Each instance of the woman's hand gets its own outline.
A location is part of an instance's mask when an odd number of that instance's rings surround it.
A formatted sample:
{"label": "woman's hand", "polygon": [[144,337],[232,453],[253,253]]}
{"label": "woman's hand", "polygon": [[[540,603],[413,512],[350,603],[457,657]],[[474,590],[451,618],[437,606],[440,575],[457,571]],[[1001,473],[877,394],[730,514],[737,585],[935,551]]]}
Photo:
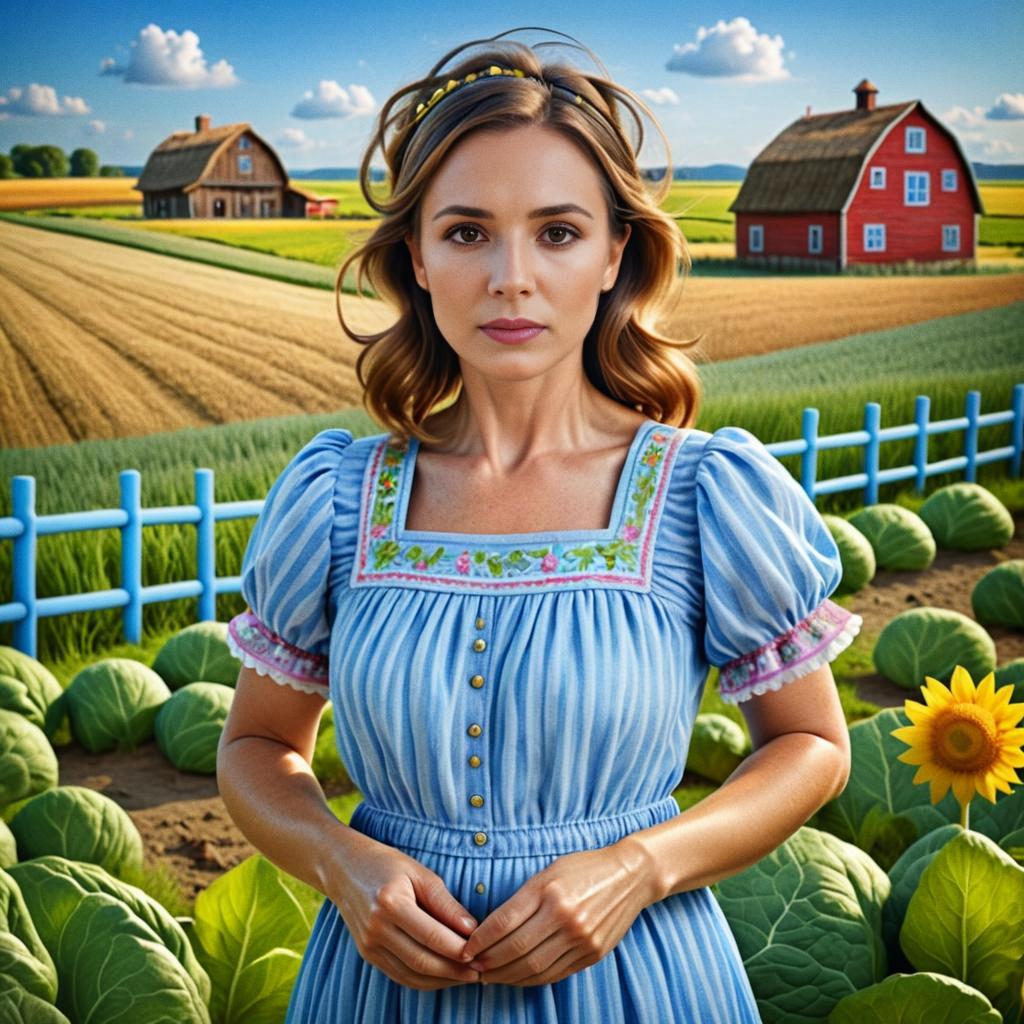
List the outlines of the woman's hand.
{"label": "woman's hand", "polygon": [[436,873],[399,850],[354,831],[338,854],[340,863],[333,868],[333,876],[340,880],[329,895],[350,930],[360,955],[400,984],[424,991],[479,981],[478,972],[460,961],[466,935],[477,925],[471,914],[456,900]]}
{"label": "woman's hand", "polygon": [[644,859],[616,844],[598,850],[577,852],[561,857],[528,880],[514,895],[485,918],[466,943],[465,953],[474,955],[469,965],[481,967],[480,982],[529,986],[553,983],[597,962],[613,949],[633,924],[640,911],[656,900]]}

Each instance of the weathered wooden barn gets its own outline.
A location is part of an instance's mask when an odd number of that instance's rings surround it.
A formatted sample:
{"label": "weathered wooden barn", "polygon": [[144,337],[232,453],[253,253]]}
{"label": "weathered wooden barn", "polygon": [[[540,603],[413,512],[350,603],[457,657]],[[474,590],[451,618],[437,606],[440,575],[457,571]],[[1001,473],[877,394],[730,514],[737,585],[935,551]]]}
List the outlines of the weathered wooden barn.
{"label": "weathered wooden barn", "polygon": [[209,115],[198,115],[195,120],[195,132],[177,131],[159,144],[150,155],[134,188],[143,194],[143,217],[202,218],[305,217],[311,204],[316,212],[321,212],[319,197],[289,184],[288,174],[274,150],[254,132],[248,122],[211,127]]}
{"label": "weathered wooden barn", "polygon": [[811,116],[810,110],[773,139],[750,165],[738,195],[729,208],[735,215],[737,259],[744,264],[841,270],[853,264],[948,261],[969,263],[975,261],[979,218],[984,211],[973,169],[955,137],[917,100],[876,107],[877,88],[865,78],[855,88],[856,108]]}

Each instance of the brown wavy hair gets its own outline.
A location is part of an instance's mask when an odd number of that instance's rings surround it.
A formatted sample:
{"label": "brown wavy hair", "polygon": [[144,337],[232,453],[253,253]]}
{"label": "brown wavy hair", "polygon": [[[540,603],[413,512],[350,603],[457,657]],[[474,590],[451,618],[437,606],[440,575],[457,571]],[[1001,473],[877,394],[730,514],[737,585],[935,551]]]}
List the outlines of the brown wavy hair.
{"label": "brown wavy hair", "polygon": [[[359,170],[362,195],[382,217],[368,239],[344,260],[334,285],[338,316],[346,336],[365,346],[355,362],[366,410],[391,433],[432,443],[442,439],[426,430],[425,419],[456,400],[463,386],[458,358],[436,326],[428,293],[417,285],[405,236],[417,237],[417,212],[426,188],[451,149],[474,130],[542,125],[583,146],[601,175],[613,237],[621,238],[626,221],[632,225],[615,285],[599,296],[596,317],[583,345],[583,368],[590,382],[604,394],[661,422],[687,428],[696,421],[702,394],[697,368],[683,349],[699,344],[703,334],[689,341],[673,340],[654,331],[655,320],[675,306],[691,264],[685,239],[674,219],[660,208],[671,187],[672,167],[667,138],[650,109],[635,94],[611,81],[599,59],[584,46],[606,77],[590,74],[568,62],[543,62],[536,51],[549,43],[530,45],[500,38],[519,29],[462,44],[442,57],[427,76],[398,89],[384,104]],[[341,286],[348,266],[358,259],[356,293],[361,296],[364,272],[378,296],[399,309],[398,321],[379,333],[360,335],[351,330],[341,314]],[[637,108],[647,113],[664,142],[666,172],[650,191],[636,156],[643,143],[643,122]],[[417,124],[416,109],[449,81],[495,65],[518,69],[543,81],[503,74],[485,76],[442,97]],[[387,196],[375,196],[370,181],[370,159],[379,146],[385,159]],[[638,134],[635,143],[627,136],[618,103],[631,115]],[[482,45],[484,49],[445,68],[448,61],[468,48]],[[574,102],[577,93],[592,105],[589,109]]]}

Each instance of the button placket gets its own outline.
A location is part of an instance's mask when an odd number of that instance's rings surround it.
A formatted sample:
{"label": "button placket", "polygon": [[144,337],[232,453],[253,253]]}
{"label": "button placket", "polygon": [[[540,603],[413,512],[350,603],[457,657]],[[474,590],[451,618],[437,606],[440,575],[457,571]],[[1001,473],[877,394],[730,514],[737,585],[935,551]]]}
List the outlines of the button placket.
{"label": "button placket", "polygon": [[[470,686],[478,692],[482,690],[486,682],[484,674],[478,671],[473,673],[469,680]],[[482,808],[485,804],[485,795],[480,792],[471,792],[468,797],[468,803],[473,808]],[[472,647],[473,651],[482,655],[487,649],[487,642],[484,637],[478,636],[473,640]],[[478,846],[483,846],[489,841],[486,831],[480,830],[473,833],[472,840]],[[467,729],[467,734],[473,738],[478,738],[482,734],[483,728],[479,722],[472,722]],[[474,750],[468,757],[468,763],[471,768],[479,768],[482,762],[481,758]],[[477,630],[483,630],[487,624],[484,617],[477,615],[474,624]],[[484,893],[486,888],[483,882],[479,881],[475,887],[477,893]]]}

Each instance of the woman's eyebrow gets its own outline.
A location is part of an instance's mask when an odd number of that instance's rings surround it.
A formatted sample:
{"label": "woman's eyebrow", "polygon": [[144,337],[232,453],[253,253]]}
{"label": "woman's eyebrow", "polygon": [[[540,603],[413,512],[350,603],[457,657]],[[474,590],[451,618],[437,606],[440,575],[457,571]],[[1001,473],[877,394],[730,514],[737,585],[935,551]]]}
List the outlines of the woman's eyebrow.
{"label": "woman's eyebrow", "polygon": [[[533,219],[562,215],[568,213],[577,213],[592,219],[592,213],[574,203],[567,203],[543,207],[530,212],[529,217]],[[473,217],[483,219],[493,218],[494,214],[480,208],[458,205],[448,205],[435,214],[432,220],[436,220],[448,214]]]}

